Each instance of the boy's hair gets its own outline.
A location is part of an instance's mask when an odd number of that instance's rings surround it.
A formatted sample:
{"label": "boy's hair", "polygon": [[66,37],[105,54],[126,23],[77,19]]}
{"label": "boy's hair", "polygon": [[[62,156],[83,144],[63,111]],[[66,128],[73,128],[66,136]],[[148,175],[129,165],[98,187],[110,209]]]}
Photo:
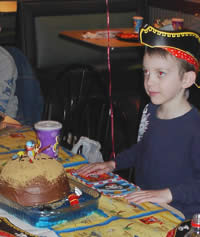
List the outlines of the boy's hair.
{"label": "boy's hair", "polygon": [[177,62],[179,66],[179,71],[181,75],[186,72],[192,71],[196,72],[194,65],[191,64],[187,62],[187,61],[176,57],[171,54],[166,50],[162,48],[157,47],[155,48],[145,47],[145,53],[146,53],[151,56],[152,55],[158,55],[165,58],[169,55],[170,56],[174,58]]}

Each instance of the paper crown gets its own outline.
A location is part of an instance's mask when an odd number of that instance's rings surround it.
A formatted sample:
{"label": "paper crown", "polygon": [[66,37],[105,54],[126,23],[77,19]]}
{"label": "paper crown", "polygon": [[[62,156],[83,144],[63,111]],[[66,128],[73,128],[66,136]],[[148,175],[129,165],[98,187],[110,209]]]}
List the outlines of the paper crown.
{"label": "paper crown", "polygon": [[[179,32],[171,31],[165,31],[152,27],[154,26],[147,25],[140,29],[140,42],[145,45],[153,48],[158,47],[166,49],[170,49],[169,52],[176,56],[178,50],[182,54],[189,55],[191,59],[186,61],[189,61],[189,63],[194,64],[195,68],[198,70],[200,55],[200,38],[199,34],[196,33],[191,31],[183,31]],[[179,58],[185,59],[183,55]],[[173,49],[174,51],[176,53],[173,53]],[[191,61],[194,60],[194,62]]]}

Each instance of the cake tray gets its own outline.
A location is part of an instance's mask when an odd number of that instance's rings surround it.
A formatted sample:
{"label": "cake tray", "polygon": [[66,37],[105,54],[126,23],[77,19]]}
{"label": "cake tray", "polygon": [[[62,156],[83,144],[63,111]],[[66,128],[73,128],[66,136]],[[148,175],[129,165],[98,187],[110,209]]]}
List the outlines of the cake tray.
{"label": "cake tray", "polygon": [[98,201],[101,194],[97,191],[82,184],[74,180],[69,178],[69,181],[71,192],[74,192],[75,187],[79,188],[82,192],[82,194],[79,198],[79,205],[75,206],[70,206],[67,196],[66,198],[50,204],[35,206],[29,207],[31,206],[23,206],[17,203],[6,198],[2,195],[0,195],[0,208],[4,209],[9,213],[25,221],[34,226],[43,228],[48,227],[55,225],[60,224],[66,221],[70,221],[89,215],[98,209]]}

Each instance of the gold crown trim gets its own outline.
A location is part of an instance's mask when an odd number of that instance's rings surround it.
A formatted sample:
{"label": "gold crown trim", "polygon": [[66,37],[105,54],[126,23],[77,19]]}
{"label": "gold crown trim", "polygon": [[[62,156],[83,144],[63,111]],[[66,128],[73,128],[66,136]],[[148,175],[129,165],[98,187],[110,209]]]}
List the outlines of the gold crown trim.
{"label": "gold crown trim", "polygon": [[148,28],[142,28],[140,32],[140,39],[143,32],[146,34],[150,32],[152,32],[158,35],[159,36],[167,37],[171,38],[188,36],[193,36],[198,39],[199,43],[200,41],[200,37],[197,33],[193,32],[185,31],[187,32],[170,32],[162,31],[151,26],[146,27]]}

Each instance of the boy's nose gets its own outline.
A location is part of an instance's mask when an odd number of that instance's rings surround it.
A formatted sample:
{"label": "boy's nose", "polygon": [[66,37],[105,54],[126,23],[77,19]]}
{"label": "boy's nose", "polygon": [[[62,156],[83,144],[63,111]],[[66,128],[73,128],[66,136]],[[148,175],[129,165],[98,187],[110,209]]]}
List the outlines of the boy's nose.
{"label": "boy's nose", "polygon": [[153,74],[149,73],[147,80],[147,85],[149,86],[153,86],[151,85],[155,84],[155,76],[154,78]]}

